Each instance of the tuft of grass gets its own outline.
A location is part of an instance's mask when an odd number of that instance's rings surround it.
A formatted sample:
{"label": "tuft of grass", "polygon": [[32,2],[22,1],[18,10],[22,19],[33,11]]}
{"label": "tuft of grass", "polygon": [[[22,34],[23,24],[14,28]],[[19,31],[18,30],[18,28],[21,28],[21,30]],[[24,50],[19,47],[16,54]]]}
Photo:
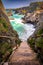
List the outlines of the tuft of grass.
{"label": "tuft of grass", "polygon": [[37,47],[43,48],[43,37],[38,37],[40,38],[37,38],[35,43]]}
{"label": "tuft of grass", "polygon": [[43,29],[39,29],[37,32],[37,37],[39,35],[40,37],[42,33],[43,35]]}

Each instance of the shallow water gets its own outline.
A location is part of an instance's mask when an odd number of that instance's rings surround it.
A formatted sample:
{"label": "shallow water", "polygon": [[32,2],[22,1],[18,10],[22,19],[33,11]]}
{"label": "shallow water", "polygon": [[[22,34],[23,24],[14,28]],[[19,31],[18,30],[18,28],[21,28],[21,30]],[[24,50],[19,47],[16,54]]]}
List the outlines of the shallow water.
{"label": "shallow water", "polygon": [[35,30],[34,26],[31,24],[26,24],[22,23],[22,22],[21,18],[25,16],[22,15],[15,14],[12,16],[9,17],[16,19],[14,20],[10,20],[10,22],[14,30],[16,30],[18,34],[20,39],[23,41],[27,40],[28,36],[29,38],[31,34],[32,35]]}

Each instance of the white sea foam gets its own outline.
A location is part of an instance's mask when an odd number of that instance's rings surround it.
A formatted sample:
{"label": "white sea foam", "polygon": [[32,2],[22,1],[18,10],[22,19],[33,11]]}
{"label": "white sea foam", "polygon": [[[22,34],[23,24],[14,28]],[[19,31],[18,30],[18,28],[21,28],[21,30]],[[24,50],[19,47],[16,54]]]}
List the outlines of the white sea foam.
{"label": "white sea foam", "polygon": [[[34,26],[31,24],[24,24],[22,23],[22,19],[20,18],[14,18],[14,20],[10,20],[10,22],[14,30],[15,29],[16,30],[18,34],[20,39],[23,41],[27,40],[27,38],[28,38],[32,35],[35,30]],[[13,24],[12,25],[12,23],[13,23]]]}

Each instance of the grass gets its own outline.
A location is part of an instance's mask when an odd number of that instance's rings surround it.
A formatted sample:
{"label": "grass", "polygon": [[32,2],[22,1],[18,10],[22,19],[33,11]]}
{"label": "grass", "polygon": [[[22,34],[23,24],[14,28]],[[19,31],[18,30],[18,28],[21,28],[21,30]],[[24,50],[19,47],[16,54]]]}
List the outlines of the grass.
{"label": "grass", "polygon": [[43,38],[42,33],[43,35],[43,29],[39,29],[36,34],[34,38],[30,37],[27,41],[29,45],[30,43],[31,48],[36,52],[37,52],[37,56],[41,62],[42,64],[43,62]]}

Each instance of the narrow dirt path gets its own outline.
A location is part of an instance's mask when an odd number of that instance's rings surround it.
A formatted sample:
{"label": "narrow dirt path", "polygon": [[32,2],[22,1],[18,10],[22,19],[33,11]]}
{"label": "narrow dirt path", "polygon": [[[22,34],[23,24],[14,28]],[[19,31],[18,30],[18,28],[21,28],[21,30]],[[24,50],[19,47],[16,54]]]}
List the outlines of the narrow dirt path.
{"label": "narrow dirt path", "polygon": [[[10,60],[11,64],[10,62],[9,65],[19,65],[18,63],[22,63],[20,65],[39,65],[39,63],[36,59],[36,55],[27,43],[28,42],[22,42],[20,46],[16,51],[17,52],[14,52]],[[34,64],[31,64],[32,62]],[[15,63],[16,64],[14,64],[14,63]],[[25,64],[26,63],[28,64]],[[30,64],[29,64],[29,63],[30,63]]]}

